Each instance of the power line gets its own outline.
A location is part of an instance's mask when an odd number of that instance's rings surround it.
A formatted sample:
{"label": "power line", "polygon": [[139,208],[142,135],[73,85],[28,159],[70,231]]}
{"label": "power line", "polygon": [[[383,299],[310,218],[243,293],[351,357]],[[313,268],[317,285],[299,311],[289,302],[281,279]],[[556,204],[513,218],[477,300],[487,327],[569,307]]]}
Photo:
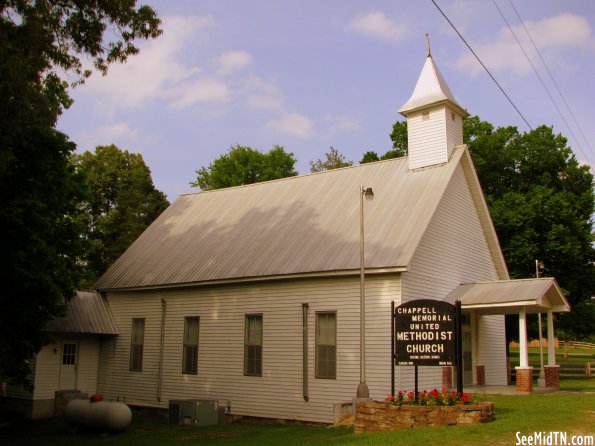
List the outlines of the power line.
{"label": "power line", "polygon": [[552,103],[568,129],[570,133],[576,142],[581,152],[583,152],[583,157],[585,154],[580,143],[569,124],[556,103],[549,90],[524,48],[516,34],[500,8],[495,0],[492,1],[517,43],[533,70],[547,94]]}
{"label": "power line", "polygon": [[[593,153],[593,149],[590,145],[589,141],[586,137],[573,112],[561,91],[558,85],[542,55],[535,43],[524,22],[513,3],[512,0],[509,0],[509,4],[510,3],[532,44],[535,50],[539,56],[549,76],[556,88],[558,93],[562,99],[574,122],[584,140],[586,144],[588,149]],[[575,136],[575,139],[580,148],[580,144]]]}
{"label": "power line", "polygon": [[472,53],[497,86],[507,99],[509,102],[521,117],[530,130],[534,130],[532,127],[527,120],[502,87],[495,78],[482,61],[455,26],[446,15],[443,11],[438,5],[435,0],[431,0],[434,5],[448,22],[461,39]]}

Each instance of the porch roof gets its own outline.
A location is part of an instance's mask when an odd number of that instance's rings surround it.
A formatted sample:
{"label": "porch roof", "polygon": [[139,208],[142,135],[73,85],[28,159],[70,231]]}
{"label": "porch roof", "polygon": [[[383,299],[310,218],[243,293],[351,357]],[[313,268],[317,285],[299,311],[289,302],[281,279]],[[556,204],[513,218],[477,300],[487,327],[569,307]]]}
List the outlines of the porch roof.
{"label": "porch roof", "polygon": [[504,280],[463,284],[454,289],[445,300],[453,303],[457,300],[461,300],[462,310],[474,310],[481,314],[517,314],[524,308],[526,313],[569,312],[571,308],[554,278],[540,278],[538,279]]}
{"label": "porch roof", "polygon": [[117,335],[118,330],[109,308],[104,299],[97,292],[87,292],[77,291],[74,297],[69,301],[67,311],[65,316],[54,319],[48,323],[47,328],[49,332],[59,333]]}

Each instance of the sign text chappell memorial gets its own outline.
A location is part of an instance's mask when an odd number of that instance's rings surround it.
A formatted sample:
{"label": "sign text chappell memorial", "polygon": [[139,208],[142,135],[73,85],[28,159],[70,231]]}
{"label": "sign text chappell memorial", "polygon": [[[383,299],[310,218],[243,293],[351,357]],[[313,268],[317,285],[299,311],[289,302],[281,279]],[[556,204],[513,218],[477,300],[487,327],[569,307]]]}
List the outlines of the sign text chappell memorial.
{"label": "sign text chappell memorial", "polygon": [[455,324],[455,306],[446,302],[428,299],[421,299],[408,302],[395,308],[394,315],[395,365],[450,366],[456,364]]}

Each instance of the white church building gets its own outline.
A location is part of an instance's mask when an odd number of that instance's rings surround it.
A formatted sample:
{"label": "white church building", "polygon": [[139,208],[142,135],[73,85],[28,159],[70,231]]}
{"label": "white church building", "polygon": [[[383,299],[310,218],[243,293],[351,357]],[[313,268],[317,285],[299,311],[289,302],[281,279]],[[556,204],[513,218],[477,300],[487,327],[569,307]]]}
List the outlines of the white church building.
{"label": "white church building", "polygon": [[[82,391],[141,406],[167,408],[171,399],[202,399],[224,401],[233,415],[322,422],[334,422],[336,405],[353,399],[363,379],[372,398],[383,399],[391,392],[391,301],[397,305],[416,299],[461,300],[463,312],[464,385],[507,385],[507,367],[504,314],[520,314],[521,342],[526,333],[526,313],[548,313],[548,328],[553,335],[552,313],[570,310],[554,278],[511,281],[468,148],[463,143],[463,120],[467,114],[456,100],[429,54],[412,96],[399,111],[407,118],[409,154],[405,157],[266,182],[179,196],[106,272],[94,286],[112,321],[91,346],[93,359],[84,369],[81,356],[76,373],[95,375],[95,379],[77,381]],[[420,390],[444,387],[442,367],[420,367]],[[413,367],[395,367],[396,388],[413,390]],[[37,356],[55,358],[58,369],[65,365],[62,343]],[[364,293],[362,300],[361,225],[365,226]],[[529,373],[526,347],[521,353],[520,379]],[[48,398],[61,382],[53,380],[42,398]],[[363,200],[362,191],[373,189],[373,200]],[[555,358],[550,350],[549,364],[555,372]],[[29,398],[33,406],[36,400],[34,392]],[[82,343],[74,353],[84,352]]]}

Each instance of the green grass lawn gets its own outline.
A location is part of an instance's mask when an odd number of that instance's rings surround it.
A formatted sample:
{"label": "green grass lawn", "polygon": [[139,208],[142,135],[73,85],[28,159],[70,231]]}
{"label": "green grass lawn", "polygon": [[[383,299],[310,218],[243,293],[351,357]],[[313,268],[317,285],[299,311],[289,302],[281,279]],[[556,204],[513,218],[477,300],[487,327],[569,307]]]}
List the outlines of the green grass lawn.
{"label": "green grass lawn", "polygon": [[[78,432],[67,425],[60,419],[33,421],[0,420],[0,446],[22,445],[33,446],[92,445],[113,446],[226,445],[264,446],[290,445],[416,445],[424,444],[457,445],[463,443],[467,445],[516,444],[516,431],[526,435],[535,432],[561,431],[571,434],[595,434],[595,393],[577,394],[559,394],[506,396],[498,395],[481,395],[478,399],[495,402],[496,421],[484,424],[467,426],[414,429],[387,433],[382,432],[363,434],[354,434],[351,428],[281,424],[256,425],[252,424],[239,424],[205,427],[179,426],[167,426],[167,419],[135,413],[131,427],[122,434],[105,436]],[[562,389],[572,390],[583,389],[595,391],[595,378],[578,380],[572,379],[562,381]]]}
{"label": "green grass lawn", "polygon": [[595,392],[595,377],[582,377],[578,378],[562,377],[560,383],[560,389],[568,391],[580,391]]}
{"label": "green grass lawn", "polygon": [[[556,361],[565,362],[565,361],[590,362],[595,361],[595,350],[579,348],[568,348],[567,353],[568,357],[565,357],[564,349],[555,349],[556,357]],[[529,348],[528,350],[529,356],[531,361],[539,362],[540,355],[539,352],[539,348]],[[510,355],[511,359],[518,358],[519,351],[518,348],[510,348]],[[543,349],[544,360],[547,364],[548,351],[545,346]]]}
{"label": "green grass lawn", "polygon": [[[560,365],[562,378],[570,377],[578,379],[582,378],[586,378],[586,363],[590,361],[591,365],[592,375],[595,376],[595,350],[582,348],[569,348],[566,357],[564,349],[556,349],[556,364]],[[534,378],[539,373],[540,365],[540,359],[539,348],[529,348],[529,364],[534,367]],[[510,349],[510,356],[511,366],[513,367],[519,364],[518,349]],[[548,360],[546,347],[544,350],[544,364],[547,365]]]}

